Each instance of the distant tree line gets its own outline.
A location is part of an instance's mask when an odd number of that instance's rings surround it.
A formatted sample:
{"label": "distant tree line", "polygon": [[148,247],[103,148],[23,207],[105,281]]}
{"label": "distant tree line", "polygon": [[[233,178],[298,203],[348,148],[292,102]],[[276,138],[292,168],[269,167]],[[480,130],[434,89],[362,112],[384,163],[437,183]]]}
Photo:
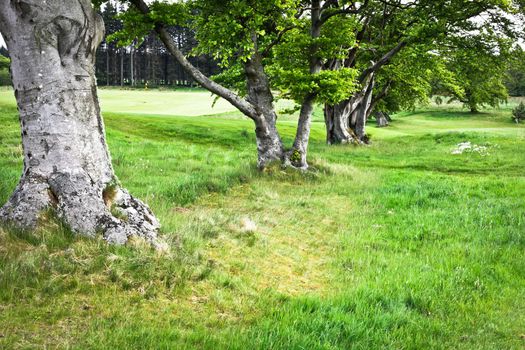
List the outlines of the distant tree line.
{"label": "distant tree line", "polygon": [[510,96],[525,96],[525,52],[519,46],[515,51],[510,63],[505,80],[505,85],[507,89]]}
{"label": "distant tree line", "polygon": [[10,61],[8,57],[8,51],[4,47],[0,47],[0,86],[4,86],[11,85],[11,79],[10,75],[9,70]]}
{"label": "distant tree line", "polygon": [[[137,41],[127,47],[119,47],[115,40],[111,40],[111,36],[123,28],[122,22],[117,15],[124,10],[110,0],[101,11],[106,29],[105,36],[97,52],[96,67],[96,75],[99,86],[146,86],[150,87],[171,86],[193,86],[194,82],[178,62],[170,55],[154,33],[147,35],[142,42],[137,45]],[[190,53],[197,44],[194,33],[190,28],[179,26],[172,26],[167,29],[175,39],[179,49],[186,54]],[[206,55],[190,56],[189,61],[201,70],[207,77],[219,73],[218,65],[213,59]]]}

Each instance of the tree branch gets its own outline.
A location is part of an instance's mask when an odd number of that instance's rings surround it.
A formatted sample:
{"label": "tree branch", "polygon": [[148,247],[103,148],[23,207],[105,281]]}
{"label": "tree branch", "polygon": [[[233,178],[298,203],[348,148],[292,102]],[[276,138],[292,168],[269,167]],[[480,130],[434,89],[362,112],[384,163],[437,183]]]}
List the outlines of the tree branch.
{"label": "tree branch", "polygon": [[[207,77],[199,70],[190,63],[185,56],[179,49],[170,34],[165,28],[164,23],[155,23],[155,31],[170,53],[188,73],[197,82],[206,89],[230,102],[234,106],[249,118],[254,120],[258,119],[258,114],[254,106],[231,90],[215,82]],[[147,4],[142,0],[129,0],[139,11],[145,15],[149,14],[150,10]]]}
{"label": "tree branch", "polygon": [[375,72],[381,68],[381,67],[390,62],[391,59],[403,48],[408,44],[407,41],[401,41],[392,49],[382,57],[378,61],[367,68],[362,72],[358,79],[359,82],[363,82],[366,78],[370,74]]}
{"label": "tree branch", "polygon": [[278,34],[276,39],[271,42],[261,54],[262,57],[267,57],[271,51],[274,46],[280,43],[285,33],[296,28],[295,26],[291,26],[286,28],[285,28],[281,31]]}

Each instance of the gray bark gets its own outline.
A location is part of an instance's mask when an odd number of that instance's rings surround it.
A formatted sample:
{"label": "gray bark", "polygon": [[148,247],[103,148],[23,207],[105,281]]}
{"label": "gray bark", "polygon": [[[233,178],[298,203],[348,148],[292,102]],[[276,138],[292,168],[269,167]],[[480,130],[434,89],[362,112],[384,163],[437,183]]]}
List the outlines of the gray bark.
{"label": "gray bark", "polygon": [[[287,161],[294,167],[304,170],[308,168],[307,157],[307,151],[311,128],[311,120],[314,107],[314,103],[317,96],[314,92],[305,96],[304,100],[302,101],[296,134],[292,150],[287,155]],[[313,0],[311,8],[311,25],[310,32],[311,38],[315,40],[320,37],[321,29],[323,23],[321,19],[321,1],[317,0]],[[310,55],[309,72],[313,75],[318,74],[322,68],[322,62],[317,54],[319,47],[315,44],[310,50]]]}
{"label": "gray bark", "polygon": [[[369,114],[368,112],[371,105],[373,89],[375,84],[374,74],[371,74],[370,81],[367,85],[363,98],[359,106],[355,111],[355,125],[353,129],[358,140],[364,143],[368,143],[368,138],[366,134],[366,122]],[[354,118],[351,119],[354,120]]]}
{"label": "gray bark", "polygon": [[287,160],[294,168],[305,170],[308,168],[307,157],[307,152],[311,126],[311,117],[313,112],[315,95],[311,94],[303,101],[300,111],[297,130],[292,150],[287,154]]}
{"label": "gray bark", "polygon": [[134,71],[134,46],[133,43],[130,47],[130,83],[132,87],[135,86]]}
{"label": "gray bark", "polygon": [[325,122],[327,129],[327,144],[347,144],[349,143],[358,144],[366,142],[365,135],[366,120],[368,116],[371,105],[371,97],[374,85],[374,79],[372,73],[364,83],[362,89],[356,93],[349,99],[341,102],[335,105],[325,105]]}
{"label": "gray bark", "polygon": [[119,51],[120,53],[120,86],[123,87],[124,83],[124,50],[122,47]]}
{"label": "gray bark", "polygon": [[349,127],[349,109],[353,104],[346,101],[333,105],[325,105],[324,113],[327,136],[327,144],[340,144],[355,143],[356,140],[352,131]]}
{"label": "gray bark", "polygon": [[24,158],[24,171],[19,183],[10,199],[0,210],[0,219],[24,228],[34,228],[45,211],[52,210],[77,234],[94,236],[100,231],[108,242],[124,245],[130,236],[136,235],[154,243],[160,225],[148,207],[119,186],[113,171],[106,143],[104,127],[99,108],[94,71],[95,51],[103,36],[104,28],[101,17],[95,13],[89,0],[26,0],[22,1],[0,0],[0,31],[6,40],[11,57],[13,81],[20,117]]}
{"label": "gray bark", "polygon": [[[376,72],[385,65],[389,64],[393,57],[399,53],[408,43],[405,41],[401,41],[394,47],[380,58],[377,62],[373,62],[362,72],[358,78],[358,82],[362,84],[363,89],[348,99],[336,105],[325,105],[324,113],[327,132],[327,144],[356,143],[368,143],[368,138],[366,135],[366,122],[375,108],[376,104],[387,95],[390,83],[386,84],[382,91],[374,98],[372,96]],[[357,52],[357,48],[350,50],[348,58],[344,60],[344,64],[335,60],[329,68],[332,69],[338,69],[342,66],[351,67],[355,66],[355,60]],[[363,37],[364,33],[362,30],[358,35],[360,41]],[[369,25],[366,22],[363,30]]]}
{"label": "gray bark", "polygon": [[256,126],[255,132],[256,136],[258,153],[258,167],[263,168],[270,163],[275,161],[284,162],[284,147],[276,126],[277,117],[273,102],[273,95],[271,91],[269,81],[264,69],[262,62],[262,57],[256,52],[244,65],[244,69],[247,81],[248,95],[248,102],[254,106],[257,111],[257,115],[254,119]]}
{"label": "gray bark", "polygon": [[379,111],[377,111],[373,113],[373,115],[375,118],[377,127],[385,127],[389,125],[389,117],[387,113]]}

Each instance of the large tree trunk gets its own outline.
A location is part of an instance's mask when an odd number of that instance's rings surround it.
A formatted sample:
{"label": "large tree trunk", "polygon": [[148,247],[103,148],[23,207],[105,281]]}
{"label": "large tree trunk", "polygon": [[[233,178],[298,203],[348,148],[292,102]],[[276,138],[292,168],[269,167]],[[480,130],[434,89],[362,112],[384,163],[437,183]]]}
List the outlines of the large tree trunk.
{"label": "large tree trunk", "polygon": [[258,113],[254,117],[258,156],[258,166],[260,169],[275,161],[284,162],[284,147],[276,126],[277,117],[273,103],[273,95],[270,89],[270,85],[262,63],[262,58],[259,53],[255,53],[244,65],[244,68],[247,80],[248,94],[248,100],[255,108]]}
{"label": "large tree trunk", "polygon": [[349,128],[349,111],[348,111],[352,104],[350,101],[344,101],[334,105],[325,104],[324,113],[327,136],[327,144],[341,144],[354,143],[355,139]]}
{"label": "large tree trunk", "polygon": [[0,0],[0,29],[11,53],[13,82],[20,115],[24,156],[24,169],[20,182],[8,202],[0,211],[0,219],[25,228],[34,228],[45,211],[52,210],[76,233],[93,237],[100,231],[109,243],[124,244],[130,236],[137,235],[154,243],[159,226],[158,222],[147,206],[120,187],[112,168],[98,102],[94,72],[95,51],[103,36],[104,29],[102,19],[93,10],[89,0],[48,0],[44,2],[37,0],[14,1],[10,0]]}
{"label": "large tree trunk", "polygon": [[368,142],[365,131],[366,121],[370,113],[372,93],[374,86],[374,78],[372,73],[364,83],[362,89],[354,94],[350,99],[341,102],[335,105],[325,105],[324,113],[327,132],[327,144],[346,144],[351,143],[356,144]]}
{"label": "large tree trunk", "polygon": [[[350,98],[334,106],[330,105],[325,105],[325,120],[327,132],[327,144],[352,143],[368,143],[368,138],[365,131],[366,126],[366,122],[375,108],[376,104],[387,95],[391,82],[387,82],[384,86],[382,91],[373,98],[372,94],[375,82],[375,75],[380,68],[389,63],[394,56],[398,53],[407,45],[407,41],[401,41],[394,47],[380,58],[377,62],[371,62],[370,66],[363,70],[357,80],[363,86],[362,90],[356,93]],[[357,53],[357,47],[350,51],[348,58],[344,60],[344,65],[336,60],[329,69],[338,69],[342,66],[349,67],[355,67],[355,61]],[[362,31],[358,33],[358,38],[362,39],[368,26],[367,22]]]}

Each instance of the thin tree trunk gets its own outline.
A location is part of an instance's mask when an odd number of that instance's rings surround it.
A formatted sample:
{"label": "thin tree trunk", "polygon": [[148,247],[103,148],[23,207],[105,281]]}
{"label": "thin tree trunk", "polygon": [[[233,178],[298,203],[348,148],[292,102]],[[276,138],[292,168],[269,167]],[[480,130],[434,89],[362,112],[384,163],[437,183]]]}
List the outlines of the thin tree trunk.
{"label": "thin tree trunk", "polygon": [[[244,64],[244,68],[248,89],[248,95],[247,99],[242,98],[235,93],[205,76],[198,68],[191,64],[181,51],[181,37],[177,42],[162,25],[159,24],[154,28],[168,51],[191,77],[195,81],[206,89],[228,101],[246,116],[254,121],[256,128],[256,135],[258,154],[258,167],[263,168],[273,161],[284,161],[285,157],[283,144],[277,130],[276,123],[277,118],[273,104],[273,99],[268,78],[265,72],[260,54],[257,50],[257,35],[253,35],[252,39],[255,45],[255,52],[249,60]],[[130,0],[144,14],[149,14],[149,8],[143,0]],[[306,149],[309,132],[309,119],[303,126],[308,129],[304,133],[306,140],[300,139],[303,143],[297,145],[300,150]]]}
{"label": "thin tree trunk", "polygon": [[120,86],[123,87],[124,85],[124,53],[125,51],[122,47],[120,50]]}
{"label": "thin tree trunk", "polygon": [[163,55],[164,62],[163,71],[163,75],[164,85],[168,86],[169,85],[169,56],[166,54]]}
{"label": "thin tree trunk", "polygon": [[130,83],[132,87],[135,86],[134,71],[134,48],[133,43],[130,47]]}
{"label": "thin tree trunk", "polygon": [[356,122],[354,131],[356,136],[358,140],[364,143],[370,142],[366,133],[366,124],[367,118],[369,114],[368,111],[370,107],[371,103],[373,90],[375,83],[373,72],[371,78],[364,95],[363,99],[356,112]]}
{"label": "thin tree trunk", "polygon": [[76,233],[93,237],[100,231],[109,243],[124,244],[131,235],[138,235],[150,241],[155,241],[159,224],[147,206],[133,197],[120,185],[113,171],[105,138],[104,125],[100,114],[94,72],[95,49],[103,37],[104,28],[101,17],[95,13],[89,0],[58,0],[14,2],[7,0],[0,0],[0,29],[6,40],[12,59],[11,63],[14,87],[20,115],[24,161],[23,174],[17,187],[9,200],[0,210],[0,219],[27,228],[34,228],[47,210],[53,210]]}
{"label": "thin tree trunk", "polygon": [[109,45],[107,42],[105,46],[106,54],[106,86],[109,86],[110,84],[110,58],[109,49]]}
{"label": "thin tree trunk", "polygon": [[117,79],[118,79],[117,66],[117,59],[118,51],[115,49],[112,50],[113,54],[113,62],[112,66],[113,66],[112,70],[112,74],[113,80],[112,85],[115,86],[118,84]]}
{"label": "thin tree trunk", "polygon": [[311,124],[311,117],[313,112],[315,95],[311,94],[306,97],[301,106],[296,134],[292,150],[288,154],[288,160],[293,167],[305,170],[308,168],[307,157],[307,152],[310,134]]}
{"label": "thin tree trunk", "polygon": [[[392,81],[387,81],[383,86],[383,87],[380,92],[375,95],[372,96],[372,100],[369,109],[368,107],[367,118],[368,120],[374,111],[375,111],[377,104],[387,96],[392,84]],[[380,118],[381,119],[385,119],[383,120],[387,123],[386,124],[380,126],[386,126],[388,125],[388,121],[387,119],[383,117],[384,112],[379,112]],[[376,113],[376,117],[378,116]]]}
{"label": "thin tree trunk", "polygon": [[[316,94],[312,93],[305,96],[302,102],[300,112],[296,134],[292,150],[288,154],[288,160],[293,167],[305,170],[308,168],[307,157],[307,152],[311,127],[311,118],[313,113]],[[318,0],[313,0],[311,10],[311,25],[310,34],[312,39],[314,40],[320,37],[322,24],[321,19],[321,2]],[[318,74],[322,68],[322,63],[316,54],[319,48],[317,44],[310,48],[310,63],[309,72],[313,75]]]}

